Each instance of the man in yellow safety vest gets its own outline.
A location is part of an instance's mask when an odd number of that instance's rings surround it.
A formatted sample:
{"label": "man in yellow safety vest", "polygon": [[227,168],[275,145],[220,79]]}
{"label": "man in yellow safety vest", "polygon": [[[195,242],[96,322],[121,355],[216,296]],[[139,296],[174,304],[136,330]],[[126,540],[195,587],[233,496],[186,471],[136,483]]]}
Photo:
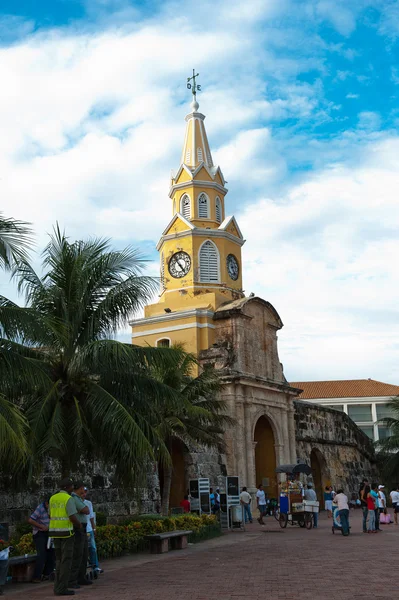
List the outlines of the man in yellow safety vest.
{"label": "man in yellow safety vest", "polygon": [[75,503],[70,494],[73,489],[73,483],[68,477],[60,482],[60,491],[51,497],[49,503],[49,512],[50,518],[49,533],[49,537],[53,538],[56,558],[56,574],[54,586],[54,594],[58,596],[64,596],[75,595],[74,591],[68,589],[74,546],[74,528],[80,528],[80,523],[77,517],[77,512]]}

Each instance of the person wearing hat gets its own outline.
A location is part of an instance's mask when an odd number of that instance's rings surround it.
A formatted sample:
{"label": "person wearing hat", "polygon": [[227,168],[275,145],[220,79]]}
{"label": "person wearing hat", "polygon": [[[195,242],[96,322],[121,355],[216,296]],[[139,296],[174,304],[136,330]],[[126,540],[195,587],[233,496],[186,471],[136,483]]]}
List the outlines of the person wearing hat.
{"label": "person wearing hat", "polygon": [[49,506],[49,536],[53,539],[56,559],[56,572],[54,586],[54,594],[58,596],[75,595],[74,591],[68,589],[68,585],[73,557],[74,547],[74,533],[81,526],[77,516],[76,504],[70,495],[73,489],[73,483],[68,477],[60,482],[60,491],[49,498]]}
{"label": "person wearing hat", "polygon": [[86,530],[87,528],[87,522],[90,511],[84,502],[84,490],[85,486],[83,481],[80,480],[74,483],[74,490],[71,495],[75,503],[77,515],[80,525],[75,531],[75,540],[72,564],[69,582],[69,587],[73,589],[78,589],[84,585],[91,585],[92,581],[86,579],[86,571],[88,559],[88,543]]}
{"label": "person wearing hat", "polygon": [[[313,487],[313,483],[308,481],[307,488],[304,492],[304,499],[310,501],[317,501],[317,496],[315,491]],[[314,528],[318,528],[318,514],[317,512],[313,512],[313,522]]]}

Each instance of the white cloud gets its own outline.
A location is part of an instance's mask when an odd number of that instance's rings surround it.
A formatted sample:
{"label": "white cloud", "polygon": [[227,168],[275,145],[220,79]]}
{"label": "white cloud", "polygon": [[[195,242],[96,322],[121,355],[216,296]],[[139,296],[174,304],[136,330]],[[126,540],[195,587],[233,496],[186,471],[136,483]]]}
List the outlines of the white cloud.
{"label": "white cloud", "polygon": [[[281,334],[280,355],[290,379],[369,376],[398,382],[396,331],[397,290],[394,261],[398,215],[395,192],[398,188],[398,141],[380,133],[381,117],[375,112],[360,112],[358,127],[329,140],[303,131],[309,121],[313,127],[340,118],[340,105],[327,101],[322,78],[330,69],[324,57],[330,51],[353,59],[355,52],[339,44],[334,48],[321,38],[318,26],[326,21],[345,36],[354,29],[354,17],[346,5],[316,0],[304,4],[285,0],[255,0],[249,3],[200,3],[193,9],[178,3],[163,3],[160,15],[141,21],[120,1],[120,12],[107,24],[106,14],[101,14],[102,31],[74,27],[26,35],[33,24],[16,23],[23,41],[0,49],[0,194],[2,210],[11,216],[32,221],[37,232],[39,249],[57,219],[71,237],[102,235],[112,238],[118,246],[131,243],[152,247],[172,214],[168,192],[170,170],[178,167],[188,105],[185,79],[194,65],[201,74],[204,93],[199,97],[214,155],[229,182],[228,205],[240,208],[239,220],[246,237],[244,274],[246,290],[258,292],[275,305],[286,325]],[[356,75],[351,64],[351,71],[331,69],[340,81]],[[290,174],[290,164],[307,166],[310,174]],[[281,122],[295,123],[283,129]]]}
{"label": "white cloud", "polygon": [[399,381],[399,349],[397,343],[399,332],[399,287],[397,281],[397,257],[399,250],[396,232],[399,226],[399,209],[397,199],[399,184],[399,138],[393,138],[368,145],[344,164],[339,164],[311,175],[308,179],[295,186],[283,197],[264,198],[247,207],[239,219],[240,227],[248,240],[244,250],[246,290],[261,295],[273,303],[286,325],[280,335],[280,357],[285,365],[286,375],[290,380],[368,377]]}

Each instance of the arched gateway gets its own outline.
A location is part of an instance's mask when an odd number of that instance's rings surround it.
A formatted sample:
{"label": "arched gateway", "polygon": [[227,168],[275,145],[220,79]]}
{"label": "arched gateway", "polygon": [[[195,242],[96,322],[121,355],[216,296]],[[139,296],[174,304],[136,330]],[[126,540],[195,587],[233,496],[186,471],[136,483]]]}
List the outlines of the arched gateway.
{"label": "arched gateway", "polygon": [[261,416],[256,423],[254,435],[255,447],[255,459],[256,481],[256,485],[262,483],[269,498],[277,496],[277,481],[275,469],[276,469],[276,457],[274,433],[270,422],[265,416]]}

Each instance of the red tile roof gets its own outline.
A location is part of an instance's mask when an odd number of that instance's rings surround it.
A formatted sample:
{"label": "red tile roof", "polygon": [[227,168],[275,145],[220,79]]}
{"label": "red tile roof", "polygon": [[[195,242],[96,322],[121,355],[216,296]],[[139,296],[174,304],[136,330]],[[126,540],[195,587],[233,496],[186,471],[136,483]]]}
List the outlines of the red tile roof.
{"label": "red tile roof", "polygon": [[358,380],[315,381],[299,382],[290,382],[291,387],[302,389],[303,391],[299,396],[300,399],[339,398],[365,397],[376,397],[385,396],[390,397],[399,395],[399,386],[381,382],[370,379],[362,379]]}

